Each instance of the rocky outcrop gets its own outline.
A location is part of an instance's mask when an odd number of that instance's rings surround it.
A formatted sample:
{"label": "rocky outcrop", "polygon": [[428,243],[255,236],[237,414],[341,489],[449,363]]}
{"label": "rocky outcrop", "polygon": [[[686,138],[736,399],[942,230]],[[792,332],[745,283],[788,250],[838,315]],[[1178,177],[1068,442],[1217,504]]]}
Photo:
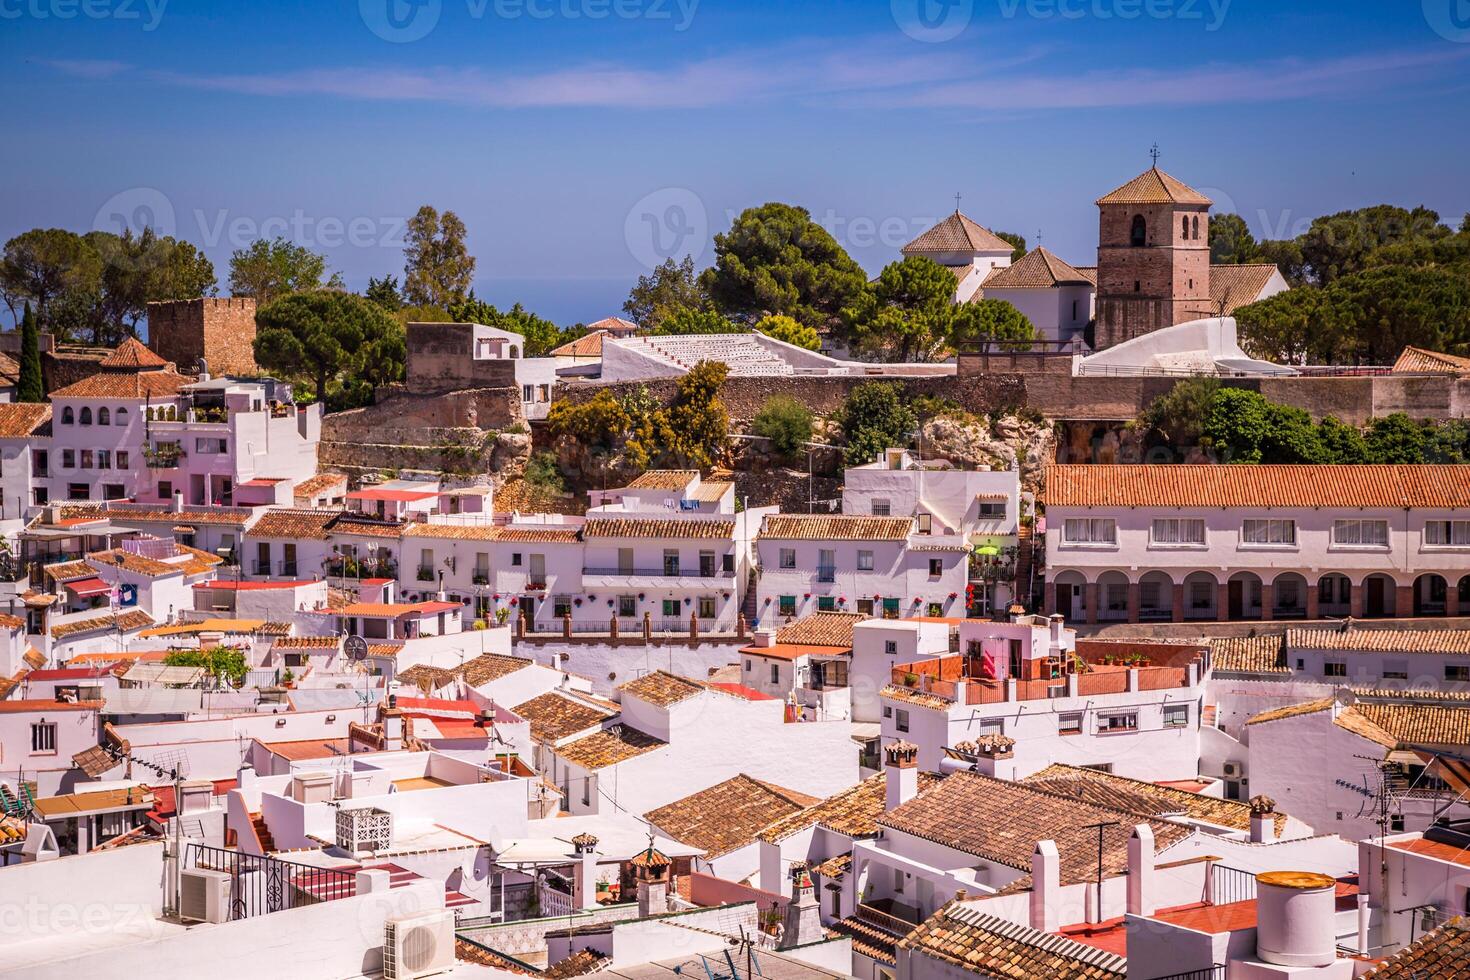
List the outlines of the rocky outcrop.
{"label": "rocky outcrop", "polygon": [[974,468],[983,466],[998,470],[1019,469],[1023,490],[1034,491],[1039,488],[1045,467],[1056,457],[1055,434],[1051,422],[1009,414],[992,419],[960,413],[946,413],[930,419],[923,424],[920,431],[922,455],[929,459],[946,459],[958,467]]}

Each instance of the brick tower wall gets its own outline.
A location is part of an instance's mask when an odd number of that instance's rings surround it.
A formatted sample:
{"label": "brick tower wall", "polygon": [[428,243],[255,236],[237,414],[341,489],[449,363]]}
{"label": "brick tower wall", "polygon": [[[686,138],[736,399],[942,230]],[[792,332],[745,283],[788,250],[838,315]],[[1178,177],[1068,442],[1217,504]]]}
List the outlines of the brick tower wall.
{"label": "brick tower wall", "polygon": [[[1208,231],[1208,211],[1205,207],[1166,205],[1101,205],[1095,340],[1099,350],[1164,327],[1215,314],[1210,298]],[[1133,217],[1143,214],[1148,234],[1146,247],[1131,246]],[[1199,238],[1194,237],[1193,218],[1199,217]],[[1189,221],[1187,238],[1184,222]]]}
{"label": "brick tower wall", "polygon": [[199,358],[204,358],[212,375],[257,375],[261,373],[254,360],[252,344],[256,333],[254,297],[208,298],[148,304],[149,346],[157,355],[175,363],[181,372],[194,373]]}

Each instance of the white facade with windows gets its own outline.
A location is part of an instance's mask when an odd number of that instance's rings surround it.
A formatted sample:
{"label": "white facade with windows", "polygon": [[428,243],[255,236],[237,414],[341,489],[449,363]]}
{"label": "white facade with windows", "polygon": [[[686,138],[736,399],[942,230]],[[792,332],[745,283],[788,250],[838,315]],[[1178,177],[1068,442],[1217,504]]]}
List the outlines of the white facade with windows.
{"label": "white facade with windows", "polygon": [[1047,511],[1047,608],[1077,622],[1221,620],[1456,615],[1470,597],[1470,467],[1240,466],[1053,466],[1049,472]]}

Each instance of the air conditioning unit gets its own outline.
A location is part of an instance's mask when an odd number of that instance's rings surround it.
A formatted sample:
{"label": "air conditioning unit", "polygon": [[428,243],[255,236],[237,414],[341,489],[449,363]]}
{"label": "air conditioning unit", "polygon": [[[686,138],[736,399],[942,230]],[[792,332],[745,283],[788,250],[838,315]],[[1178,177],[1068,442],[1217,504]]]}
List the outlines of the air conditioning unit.
{"label": "air conditioning unit", "polygon": [[1239,763],[1227,762],[1223,764],[1223,771],[1226,778],[1239,778],[1243,769]]}
{"label": "air conditioning unit", "polygon": [[452,910],[440,909],[433,911],[399,916],[386,920],[383,950],[383,980],[412,980],[450,971],[456,967],[454,919]]}
{"label": "air conditioning unit", "polygon": [[228,921],[233,878],[228,872],[208,869],[193,868],[182,870],[180,877],[179,916],[186,921],[221,923]]}

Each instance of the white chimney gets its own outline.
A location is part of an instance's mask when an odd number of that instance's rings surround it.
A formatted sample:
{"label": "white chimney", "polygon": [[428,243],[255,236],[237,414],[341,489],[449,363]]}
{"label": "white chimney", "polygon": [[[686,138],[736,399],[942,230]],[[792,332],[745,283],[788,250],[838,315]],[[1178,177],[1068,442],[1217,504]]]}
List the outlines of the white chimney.
{"label": "white chimney", "polygon": [[885,748],[886,761],[885,774],[885,811],[892,811],[915,797],[918,791],[917,745],[900,740]]}
{"label": "white chimney", "polygon": [[1149,824],[1141,823],[1134,827],[1128,844],[1127,913],[1144,916],[1153,914],[1156,908],[1155,895],[1155,839]]}
{"label": "white chimney", "polygon": [[400,751],[404,746],[404,721],[401,710],[397,706],[397,695],[390,695],[389,704],[383,711],[384,751]]}
{"label": "white chimney", "polygon": [[1336,962],[1335,894],[1336,882],[1331,876],[1311,872],[1278,871],[1257,874],[1257,957],[1267,963],[1289,967],[1324,967]]}
{"label": "white chimney", "polygon": [[813,884],[806,862],[796,861],[791,866],[792,885],[790,899],[783,916],[783,930],[779,948],[786,949],[818,941],[825,935],[821,922],[820,906],[815,897]]}
{"label": "white chimney", "polygon": [[1257,844],[1272,842],[1276,839],[1274,801],[1265,795],[1259,795],[1248,800],[1251,812],[1250,821],[1250,841]]}
{"label": "white chimney", "polygon": [[772,629],[759,629],[754,632],[752,639],[752,646],[759,648],[766,648],[773,647],[776,642],[776,631]]}
{"label": "white chimney", "polygon": [[172,512],[179,513],[183,511],[183,504],[184,500],[182,490],[175,490],[172,496],[171,504]]}
{"label": "white chimney", "polygon": [[1030,926],[1036,930],[1049,933],[1055,932],[1059,927],[1059,905],[1061,897],[1059,852],[1053,840],[1042,840],[1037,842],[1031,861],[1032,885],[1030,896]]}
{"label": "white chimney", "polygon": [[176,803],[177,816],[184,816],[208,810],[212,807],[213,793],[213,783],[208,780],[190,780],[181,782],[179,786],[179,798]]}
{"label": "white chimney", "polygon": [[1050,621],[1050,636],[1052,647],[1060,648],[1063,634],[1064,624],[1064,619],[1063,615],[1059,613],[1051,614]]}
{"label": "white chimney", "polygon": [[575,871],[575,890],[574,899],[577,908],[585,910],[597,908],[596,885],[597,864],[596,849],[598,839],[590,834],[582,833],[571,839],[578,861]]}

